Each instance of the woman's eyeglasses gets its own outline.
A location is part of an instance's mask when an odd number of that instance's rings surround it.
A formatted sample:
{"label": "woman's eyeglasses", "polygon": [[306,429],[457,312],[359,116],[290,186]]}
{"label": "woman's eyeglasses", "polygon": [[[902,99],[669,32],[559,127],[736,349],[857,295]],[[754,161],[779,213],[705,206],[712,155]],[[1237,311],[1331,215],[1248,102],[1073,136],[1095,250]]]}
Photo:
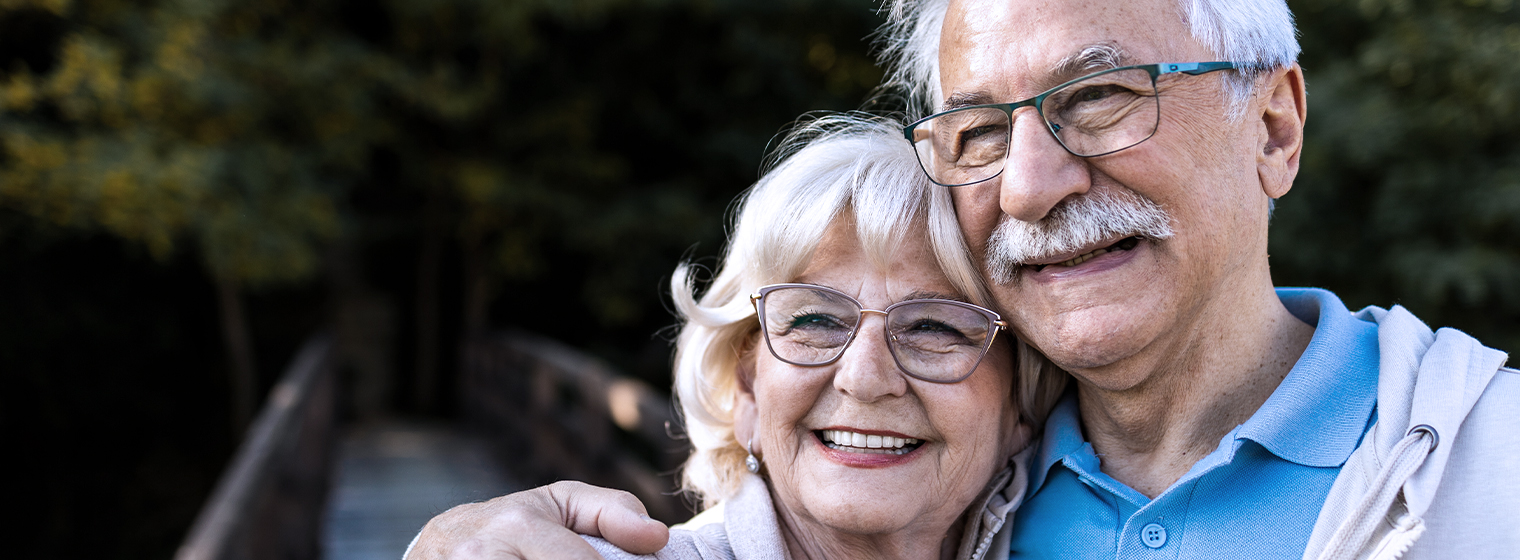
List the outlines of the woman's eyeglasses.
{"label": "woman's eyeglasses", "polygon": [[901,370],[914,378],[937,383],[954,383],[965,379],[973,372],[993,342],[998,331],[1008,328],[997,313],[972,304],[942,299],[915,299],[896,303],[883,310],[866,309],[857,300],[839,291],[811,284],[776,284],[760,288],[750,299],[756,309],[767,346],[776,359],[797,366],[823,366],[837,361],[855,337],[867,314],[882,315],[885,321],[885,337],[892,356]]}

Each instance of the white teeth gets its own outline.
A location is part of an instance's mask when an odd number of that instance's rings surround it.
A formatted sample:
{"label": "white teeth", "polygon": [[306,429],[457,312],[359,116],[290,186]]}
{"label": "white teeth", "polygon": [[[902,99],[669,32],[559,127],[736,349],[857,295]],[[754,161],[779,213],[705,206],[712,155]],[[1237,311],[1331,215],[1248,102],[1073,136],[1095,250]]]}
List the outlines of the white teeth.
{"label": "white teeth", "polygon": [[900,454],[909,451],[906,446],[919,444],[920,440],[913,438],[899,438],[891,436],[868,435],[842,430],[823,430],[821,434],[824,440],[834,448],[848,448],[852,452],[875,453],[889,453]]}

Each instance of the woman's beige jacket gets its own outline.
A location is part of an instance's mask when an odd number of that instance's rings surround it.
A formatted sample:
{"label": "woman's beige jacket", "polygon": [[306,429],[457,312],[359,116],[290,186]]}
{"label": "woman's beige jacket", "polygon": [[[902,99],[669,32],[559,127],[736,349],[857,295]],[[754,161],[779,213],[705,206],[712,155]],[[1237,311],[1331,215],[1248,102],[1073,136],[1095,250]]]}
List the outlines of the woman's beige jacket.
{"label": "woman's beige jacket", "polygon": [[[682,524],[673,527],[666,547],[652,556],[641,556],[628,553],[600,538],[583,537],[608,560],[634,559],[683,560],[788,560],[786,546],[766,483],[760,476],[746,475],[738,495]],[[1009,553],[1009,516],[1023,500],[1027,486],[1027,462],[1030,451],[1026,449],[1012,460],[1007,468],[995,476],[971,507],[974,515],[969,516],[958,554],[957,560],[1006,560]]]}

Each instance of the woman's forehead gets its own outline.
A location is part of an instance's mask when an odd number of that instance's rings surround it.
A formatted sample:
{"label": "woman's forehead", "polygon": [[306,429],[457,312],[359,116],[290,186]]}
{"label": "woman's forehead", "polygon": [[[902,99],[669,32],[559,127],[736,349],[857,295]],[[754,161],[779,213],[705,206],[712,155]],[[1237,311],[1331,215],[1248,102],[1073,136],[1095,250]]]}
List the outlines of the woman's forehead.
{"label": "woman's forehead", "polygon": [[850,295],[868,304],[891,303],[911,299],[947,299],[966,302],[966,296],[954,287],[940,267],[927,239],[927,232],[919,226],[903,234],[898,242],[889,247],[876,247],[875,251],[887,253],[873,258],[869,254],[872,248],[864,247],[848,220],[838,220],[828,228],[802,273],[787,281],[825,286]]}

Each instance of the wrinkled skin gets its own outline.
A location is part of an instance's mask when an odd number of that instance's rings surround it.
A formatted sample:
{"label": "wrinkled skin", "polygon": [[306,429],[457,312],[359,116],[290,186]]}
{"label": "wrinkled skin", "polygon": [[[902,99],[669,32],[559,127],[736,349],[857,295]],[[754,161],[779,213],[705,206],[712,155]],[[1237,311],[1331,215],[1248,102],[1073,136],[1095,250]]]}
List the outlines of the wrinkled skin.
{"label": "wrinkled skin", "polygon": [[648,517],[646,507],[630,493],[569,481],[564,481],[478,503],[457,506],[429,520],[407,556],[407,560],[490,560],[531,558],[581,560],[601,560],[601,556],[576,533],[603,537],[634,553],[650,554],[665,546],[669,530],[661,523]]}
{"label": "wrinkled skin", "polygon": [[[887,346],[882,316],[867,315],[854,339],[835,364],[805,368],[782,362],[758,343],[749,391],[740,390],[735,423],[737,441],[752,442],[752,451],[763,459],[779,518],[794,558],[923,558],[938,555],[943,544],[953,552],[959,544],[959,521],[964,511],[987,484],[1029,440],[1029,427],[1019,425],[1012,389],[1012,352],[1007,340],[996,340],[973,374],[958,383],[938,384],[911,378],[900,371]],[[885,270],[872,264],[856,239],[851,219],[842,218],[830,227],[806,269],[793,282],[827,286],[851,296],[867,308],[880,310],[900,301],[933,295],[961,299],[939,268],[923,230],[904,239]],[[840,461],[841,455],[862,459],[881,456],[827,450],[815,433],[824,429],[893,433],[923,441],[902,463],[864,467]]]}
{"label": "wrinkled skin", "polygon": [[[992,231],[1001,220],[1040,221],[1060,202],[1103,189],[1127,191],[1156,203],[1170,215],[1174,237],[1142,240],[1131,250],[1112,251],[1074,266],[1052,265],[1115,243],[1119,238],[1031,262],[1011,282],[994,286],[992,292],[1022,337],[1077,378],[1084,431],[1104,461],[1104,471],[1150,497],[1159,494],[1265,402],[1312,337],[1312,328],[1291,316],[1275,296],[1266,254],[1268,202],[1287,193],[1297,172],[1305,112],[1302,72],[1295,66],[1262,78],[1241,119],[1230,119],[1222,72],[1190,77],[1165,75],[1158,85],[1163,107],[1156,136],[1128,150],[1095,158],[1077,158],[1064,150],[1030,108],[1015,114],[1010,152],[1002,175],[984,183],[952,189],[959,222],[973,253],[985,256]],[[1194,40],[1174,0],[1140,0],[1118,3],[1095,0],[956,0],[951,3],[941,41],[941,86],[946,100],[1021,100],[1088,71],[1054,72],[1061,62],[1096,44],[1116,47],[1127,55],[1120,65],[1217,60],[1211,50]]]}

